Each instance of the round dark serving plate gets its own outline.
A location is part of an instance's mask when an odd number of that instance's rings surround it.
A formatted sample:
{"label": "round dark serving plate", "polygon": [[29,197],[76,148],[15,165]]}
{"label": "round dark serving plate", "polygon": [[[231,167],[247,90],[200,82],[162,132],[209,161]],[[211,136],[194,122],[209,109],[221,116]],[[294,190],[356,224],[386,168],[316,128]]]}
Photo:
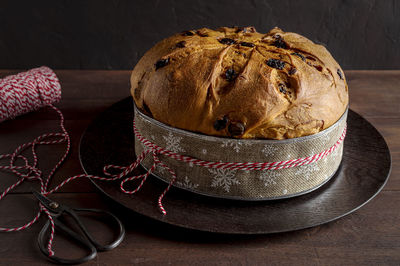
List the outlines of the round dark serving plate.
{"label": "round dark serving plate", "polygon": [[[104,194],[131,210],[163,222],[182,227],[204,231],[223,233],[244,234],[255,234],[291,231],[320,225],[335,220],[355,211],[364,205],[379,193],[389,178],[391,167],[391,158],[386,142],[380,134],[369,122],[353,111],[349,109],[348,120],[348,130],[344,145],[344,151],[342,163],[334,177],[319,189],[304,195],[292,198],[270,201],[244,201],[221,199],[199,195],[174,187],[166,194],[163,203],[168,213],[163,217],[157,206],[157,199],[167,185],[154,176],[150,176],[140,191],[132,195],[122,193],[119,188],[120,181],[111,182],[91,180]],[[113,105],[97,117],[89,126],[82,136],[80,147],[80,158],[83,169],[87,174],[102,175],[103,166],[108,164],[127,165],[135,160],[134,145],[134,137],[132,128],[133,112],[133,102],[131,96]],[[144,171],[140,169],[136,173]]]}

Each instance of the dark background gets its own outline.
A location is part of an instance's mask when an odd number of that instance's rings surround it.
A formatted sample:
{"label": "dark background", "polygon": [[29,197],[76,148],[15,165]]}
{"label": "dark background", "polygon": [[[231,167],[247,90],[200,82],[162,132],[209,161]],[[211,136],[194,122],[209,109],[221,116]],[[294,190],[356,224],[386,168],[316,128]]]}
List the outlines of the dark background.
{"label": "dark background", "polygon": [[204,27],[216,28],[222,26],[255,26],[259,32],[265,32],[277,25],[286,31],[297,32],[311,39],[325,44],[344,69],[400,69],[400,2],[395,0],[391,1],[365,0],[318,1],[262,0],[212,0],[180,1],[176,0],[116,1],[31,1],[3,0],[0,3],[0,68],[15,69],[24,69],[44,65],[59,69],[131,69],[146,50],[163,38],[180,31]]}

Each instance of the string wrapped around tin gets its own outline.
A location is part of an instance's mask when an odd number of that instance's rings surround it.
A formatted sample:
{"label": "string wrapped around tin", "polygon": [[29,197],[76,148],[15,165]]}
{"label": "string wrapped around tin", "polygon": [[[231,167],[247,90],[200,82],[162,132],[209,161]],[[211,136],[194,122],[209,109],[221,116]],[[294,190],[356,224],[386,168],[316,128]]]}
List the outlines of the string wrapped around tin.
{"label": "string wrapped around tin", "polygon": [[[209,136],[171,127],[149,117],[135,107],[135,151],[137,156],[148,150],[157,153],[157,161],[148,156],[141,162],[142,166],[159,178],[178,187],[197,193],[215,197],[242,200],[270,200],[293,197],[313,191],[327,182],[336,172],[342,159],[343,143],[346,133],[347,110],[335,124],[316,134],[287,140],[237,139]],[[173,170],[174,174],[167,170],[163,165],[167,165]]]}
{"label": "string wrapped around tin", "polygon": [[0,122],[14,118],[17,116],[31,112],[43,107],[60,101],[61,97],[61,87],[58,79],[55,73],[49,68],[44,66],[14,75],[8,76],[0,80]]}

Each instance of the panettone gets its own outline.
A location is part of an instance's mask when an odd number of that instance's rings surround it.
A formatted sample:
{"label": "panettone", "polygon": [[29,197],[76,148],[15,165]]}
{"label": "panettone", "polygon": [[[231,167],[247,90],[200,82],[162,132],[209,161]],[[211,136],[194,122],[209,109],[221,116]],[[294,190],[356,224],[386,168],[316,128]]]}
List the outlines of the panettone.
{"label": "panettone", "polygon": [[242,138],[285,139],[314,134],[334,124],[346,110],[348,103],[348,89],[343,71],[324,46],[316,44],[299,34],[284,32],[276,27],[266,34],[258,33],[253,27],[239,28],[224,28],[214,30],[204,28],[177,34],[163,40],[147,51],[134,68],[131,78],[131,92],[138,109],[157,120],[173,127],[209,135]]}

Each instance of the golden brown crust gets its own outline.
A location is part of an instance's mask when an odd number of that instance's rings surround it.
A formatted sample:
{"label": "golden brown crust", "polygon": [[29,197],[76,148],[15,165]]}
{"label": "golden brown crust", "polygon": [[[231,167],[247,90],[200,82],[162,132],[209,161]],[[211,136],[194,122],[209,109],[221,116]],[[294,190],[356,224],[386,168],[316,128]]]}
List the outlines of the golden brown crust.
{"label": "golden brown crust", "polygon": [[214,30],[202,29],[177,34],[159,42],[145,54],[134,68],[131,78],[131,92],[138,108],[162,122],[175,127],[209,135],[245,138],[259,138],[278,139],[293,138],[317,133],[335,123],[344,112],[348,104],[348,90],[343,71],[324,46],[319,45],[296,33],[286,33],[276,27],[266,34],[257,33],[253,27],[241,28],[224,28]]}

